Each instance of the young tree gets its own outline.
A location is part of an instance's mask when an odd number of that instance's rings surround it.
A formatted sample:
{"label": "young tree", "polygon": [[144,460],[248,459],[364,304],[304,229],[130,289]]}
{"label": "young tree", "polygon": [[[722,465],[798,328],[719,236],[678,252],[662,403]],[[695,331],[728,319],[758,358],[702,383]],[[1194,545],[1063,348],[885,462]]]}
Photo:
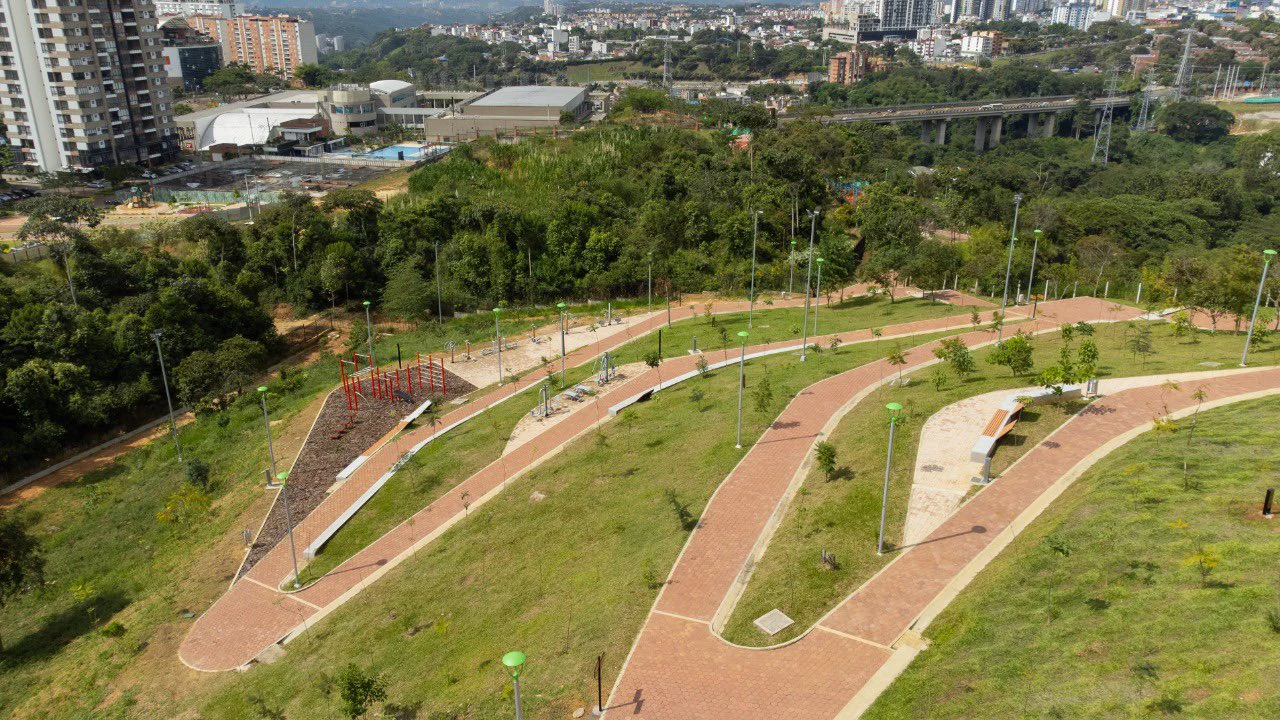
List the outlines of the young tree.
{"label": "young tree", "polygon": [[992,351],[988,358],[988,362],[1000,366],[1004,366],[1010,369],[1012,374],[1016,377],[1031,370],[1033,366],[1033,347],[1029,338],[1020,330],[1016,335],[1005,340]]}
{"label": "young tree", "polygon": [[[30,590],[43,584],[44,558],[37,539],[27,532],[26,526],[17,518],[0,515],[0,610],[10,600]],[[0,652],[3,652],[3,637],[0,635]]]}
{"label": "young tree", "polygon": [[898,376],[897,383],[902,386],[902,376],[903,368],[907,363],[907,355],[900,346],[896,346],[885,358],[890,365],[898,368]]}
{"label": "young tree", "polygon": [[823,441],[816,444],[816,450],[815,459],[819,469],[827,480],[832,480],[836,472],[837,464],[837,450],[833,444]]}
{"label": "young tree", "polygon": [[1202,406],[1204,401],[1208,396],[1205,389],[1202,385],[1192,394],[1192,398],[1197,401],[1196,409],[1194,412],[1187,438],[1187,442],[1184,450],[1184,454],[1182,471],[1184,490],[1189,489],[1190,485],[1188,478],[1188,460],[1194,434],[1198,421],[1198,414]]}
{"label": "young tree", "polygon": [[1144,368],[1149,356],[1155,354],[1155,349],[1150,325],[1146,324],[1129,323],[1129,329],[1130,333],[1125,345],[1133,354],[1135,359],[1141,355]]}
{"label": "young tree", "polygon": [[951,369],[962,381],[976,371],[976,364],[971,353],[960,338],[947,338],[941,342],[940,346],[934,350],[935,356],[947,362]]}
{"label": "young tree", "polygon": [[352,720],[357,720],[365,715],[372,703],[385,701],[387,697],[386,680],[379,674],[364,671],[353,663],[348,663],[334,679],[334,686],[338,690],[343,714]]}
{"label": "young tree", "polygon": [[763,413],[767,412],[772,405],[774,397],[769,377],[766,373],[761,378],[752,392],[755,407],[758,412]]}

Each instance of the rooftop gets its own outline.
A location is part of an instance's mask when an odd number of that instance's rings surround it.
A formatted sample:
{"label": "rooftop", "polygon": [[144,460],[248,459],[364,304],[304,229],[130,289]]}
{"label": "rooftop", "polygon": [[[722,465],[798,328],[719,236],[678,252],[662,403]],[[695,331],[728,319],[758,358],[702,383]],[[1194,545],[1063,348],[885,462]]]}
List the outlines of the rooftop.
{"label": "rooftop", "polygon": [[500,106],[540,107],[549,106],[562,107],[580,96],[585,88],[569,86],[514,86],[499,89],[490,94],[471,103],[471,107]]}

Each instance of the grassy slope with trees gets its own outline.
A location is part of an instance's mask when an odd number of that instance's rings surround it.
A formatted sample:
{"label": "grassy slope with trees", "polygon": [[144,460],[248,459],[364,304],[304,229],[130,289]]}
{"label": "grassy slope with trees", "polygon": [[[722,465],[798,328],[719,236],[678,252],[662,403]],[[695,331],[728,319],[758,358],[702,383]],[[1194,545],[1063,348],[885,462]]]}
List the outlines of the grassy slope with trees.
{"label": "grassy slope with trees", "polygon": [[1278,671],[1275,643],[1280,629],[1280,593],[1270,566],[1280,546],[1272,523],[1259,515],[1263,489],[1274,484],[1275,448],[1280,439],[1280,401],[1273,397],[1238,404],[1200,414],[1190,456],[1192,484],[1183,482],[1184,433],[1189,432],[1191,419],[1179,420],[1175,437],[1150,432],[1108,456],[1081,478],[998,557],[924,633],[932,643],[866,714],[875,720],[924,717],[1140,717],[1267,718],[1280,715],[1280,697],[1268,679]]}

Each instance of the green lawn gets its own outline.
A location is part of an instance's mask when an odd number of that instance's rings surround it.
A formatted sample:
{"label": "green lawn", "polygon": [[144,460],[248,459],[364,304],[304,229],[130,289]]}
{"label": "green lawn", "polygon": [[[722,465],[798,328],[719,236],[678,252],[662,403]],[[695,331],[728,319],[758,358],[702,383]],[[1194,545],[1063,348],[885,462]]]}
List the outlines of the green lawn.
{"label": "green lawn", "polygon": [[[929,380],[934,370],[917,372],[915,382],[906,388],[884,387],[853,409],[841,422],[829,441],[838,449],[838,464],[846,469],[839,479],[828,481],[814,469],[793,502],[723,631],[727,640],[746,645],[768,645],[798,636],[893,557],[891,553],[875,555],[887,438],[884,404],[894,400],[904,405],[907,422],[899,427],[892,470],[886,535],[889,542],[899,542],[904,523],[920,431],[927,418],[949,404],[974,395],[1033,384],[1029,378],[1013,378],[1008,371],[985,362],[990,350],[975,351],[978,373],[962,384],[951,378],[939,392]],[[1177,341],[1166,324],[1154,326],[1155,353],[1144,362],[1126,350],[1126,325],[1098,325],[1095,338],[1101,353],[1100,376],[1146,375],[1160,372],[1203,370],[1202,361],[1218,361],[1228,368],[1237,363],[1242,341],[1237,335],[1199,333],[1197,343]],[[1036,420],[1016,431],[1027,440],[1000,449],[993,464],[997,472],[1067,419],[1061,409],[1035,409]],[[772,638],[752,626],[752,620],[777,607],[797,622]],[[1062,340],[1055,334],[1035,338],[1035,363],[1038,368],[1056,361]],[[1280,362],[1280,352],[1274,344],[1250,355],[1254,365]],[[818,561],[822,549],[835,553],[840,568],[834,570],[823,568]]]}
{"label": "green lawn", "polygon": [[[203,718],[243,718],[254,697],[292,717],[334,717],[336,699],[326,694],[319,679],[333,674],[349,660],[386,674],[392,702],[418,707],[422,718],[501,717],[510,712],[506,678],[496,662],[505,651],[518,647],[532,658],[524,678],[527,718],[560,718],[592,703],[595,654],[605,652],[606,687],[612,682],[691,526],[709,497],[745,452],[733,448],[737,374],[720,370],[655,395],[650,401],[631,407],[522,478],[287,648],[287,656],[270,665],[256,667],[209,696],[189,697]],[[751,444],[797,391],[822,378],[884,355],[894,342],[882,341],[815,353],[802,365],[790,354],[759,359],[748,364],[749,393],[766,373],[775,394],[764,411],[748,401],[743,440]],[[530,498],[536,490],[546,496],[539,502]]]}
{"label": "green lawn", "polygon": [[[696,335],[698,347],[714,360],[728,358],[740,343],[737,332],[747,330],[750,334],[747,344],[754,345],[786,340],[802,341],[804,309],[800,308],[774,308],[762,303],[756,306],[752,326],[748,331],[748,313],[733,313],[707,316],[705,303],[694,304],[697,317],[674,323],[672,327],[663,329],[663,355],[669,357],[685,354],[692,346],[692,338]],[[878,328],[935,317],[955,316],[958,322],[969,318],[969,309],[943,303],[914,298],[900,299],[892,303],[880,296],[859,296],[822,306],[817,310],[818,334],[825,334],[870,328]],[[658,339],[656,333],[627,344],[612,354],[620,364],[639,361],[648,353],[657,348]],[[810,334],[813,335],[811,309]]]}
{"label": "green lawn", "polygon": [[[875,720],[918,718],[1280,718],[1280,690],[1273,681],[1280,669],[1280,596],[1273,564],[1280,548],[1275,522],[1262,519],[1258,510],[1265,487],[1274,485],[1280,430],[1280,399],[1272,397],[1202,413],[1191,454],[1193,489],[1184,489],[1181,468],[1186,420],[1174,438],[1148,433],[1112,454],[1083,476],[986,569],[924,633],[933,642],[863,717]],[[1202,580],[1194,561],[1199,548],[1212,548],[1220,563]]]}
{"label": "green lawn", "polygon": [[576,84],[584,84],[588,82],[588,73],[592,82],[607,82],[625,79],[625,73],[649,70],[654,70],[637,61],[627,60],[585,63],[566,66],[566,73],[571,83]]}
{"label": "green lawn", "polygon": [[[428,444],[369,501],[322,549],[302,571],[303,583],[319,578],[453,487],[497,458],[513,428],[537,400],[536,390],[531,390],[442,435],[440,440]],[[857,298],[822,308],[819,312],[820,332],[831,332],[894,324],[946,314],[959,313],[959,309],[945,304],[909,299],[890,303],[883,299]],[[664,354],[670,356],[676,348],[688,348],[692,336],[699,335],[700,347],[708,348],[702,338],[719,338],[722,328],[726,338],[737,339],[736,332],[747,329],[747,313],[736,313],[709,317],[700,316],[663,329]],[[768,342],[771,337],[800,337],[803,312],[801,308],[773,309],[764,306],[755,316],[752,344]],[[640,361],[646,353],[657,348],[657,333],[622,346],[612,354],[618,365]],[[566,373],[570,384],[579,382],[590,374],[590,367],[580,367]]]}
{"label": "green lawn", "polygon": [[[239,531],[243,526],[255,530],[267,508],[263,472],[267,461],[258,398],[250,393],[218,417],[202,417],[181,431],[185,459],[200,457],[210,465],[212,508],[182,526],[160,524],[156,516],[186,477],[166,436],[74,482],[51,488],[13,510],[29,521],[46,554],[46,585],[41,591],[17,598],[0,610],[4,650],[0,655],[0,717],[29,718],[64,717],[106,718],[131,716],[131,694],[116,695],[113,682],[158,666],[174,671],[177,643],[190,622],[183,613],[201,613],[225,588],[244,554]],[[325,362],[304,372],[291,372],[289,382],[274,381],[269,399],[273,419],[289,421],[314,398],[338,381],[333,363]],[[284,424],[275,427],[278,441]]]}

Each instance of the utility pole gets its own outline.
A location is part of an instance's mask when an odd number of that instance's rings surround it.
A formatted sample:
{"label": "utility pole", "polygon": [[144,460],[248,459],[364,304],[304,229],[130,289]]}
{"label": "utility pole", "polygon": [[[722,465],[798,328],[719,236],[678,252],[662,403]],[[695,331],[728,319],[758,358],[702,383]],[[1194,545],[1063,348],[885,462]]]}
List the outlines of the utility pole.
{"label": "utility pole", "polygon": [[1219,87],[1223,65],[1219,64],[1216,71],[1213,89],[1211,95],[1211,100],[1217,100],[1218,98]]}
{"label": "utility pole", "polygon": [[1191,62],[1191,48],[1193,31],[1189,31],[1186,36],[1182,55],[1180,60],[1177,74],[1175,82],[1174,97],[1175,101],[1183,99],[1186,93],[1193,72]]}
{"label": "utility pole", "polygon": [[161,345],[162,332],[158,329],[152,333],[152,337],[155,341],[162,375],[162,381],[165,390],[166,400],[169,411],[169,421],[170,431],[175,444],[177,455],[179,462],[183,462],[182,452],[174,418],[174,412],[172,404]]}
{"label": "utility pole", "polygon": [[806,361],[810,300],[812,286],[811,282],[814,260],[814,242],[816,227],[816,219],[821,211],[816,209],[808,212],[811,219],[811,234],[809,250],[809,256],[805,287],[806,296],[805,300],[804,333],[801,356],[801,362]]}
{"label": "utility pole", "polygon": [[1117,70],[1113,69],[1106,88],[1107,98],[1102,113],[1101,121],[1095,131],[1094,145],[1091,162],[1098,162],[1101,156],[1101,164],[1106,165],[1109,159],[1109,153],[1114,105],[1114,97],[1117,85]]}
{"label": "utility pole", "polygon": [[756,210],[753,214],[753,233],[752,256],[752,264],[749,297],[749,320],[748,327],[752,329],[753,323],[753,313],[755,298],[754,286],[756,273],[756,253],[758,234],[759,217],[763,214],[763,210]]}
{"label": "utility pole", "polygon": [[665,41],[664,46],[663,75],[663,88],[669,94],[672,87],[671,64],[671,52],[670,41]]}
{"label": "utility pole", "polygon": [[1011,272],[1011,264],[1015,246],[1019,211],[1023,196],[1020,192],[1014,194],[1015,209],[1009,247],[1000,317],[997,341],[998,345],[1002,343],[1002,335],[1008,301],[1008,294]]}

